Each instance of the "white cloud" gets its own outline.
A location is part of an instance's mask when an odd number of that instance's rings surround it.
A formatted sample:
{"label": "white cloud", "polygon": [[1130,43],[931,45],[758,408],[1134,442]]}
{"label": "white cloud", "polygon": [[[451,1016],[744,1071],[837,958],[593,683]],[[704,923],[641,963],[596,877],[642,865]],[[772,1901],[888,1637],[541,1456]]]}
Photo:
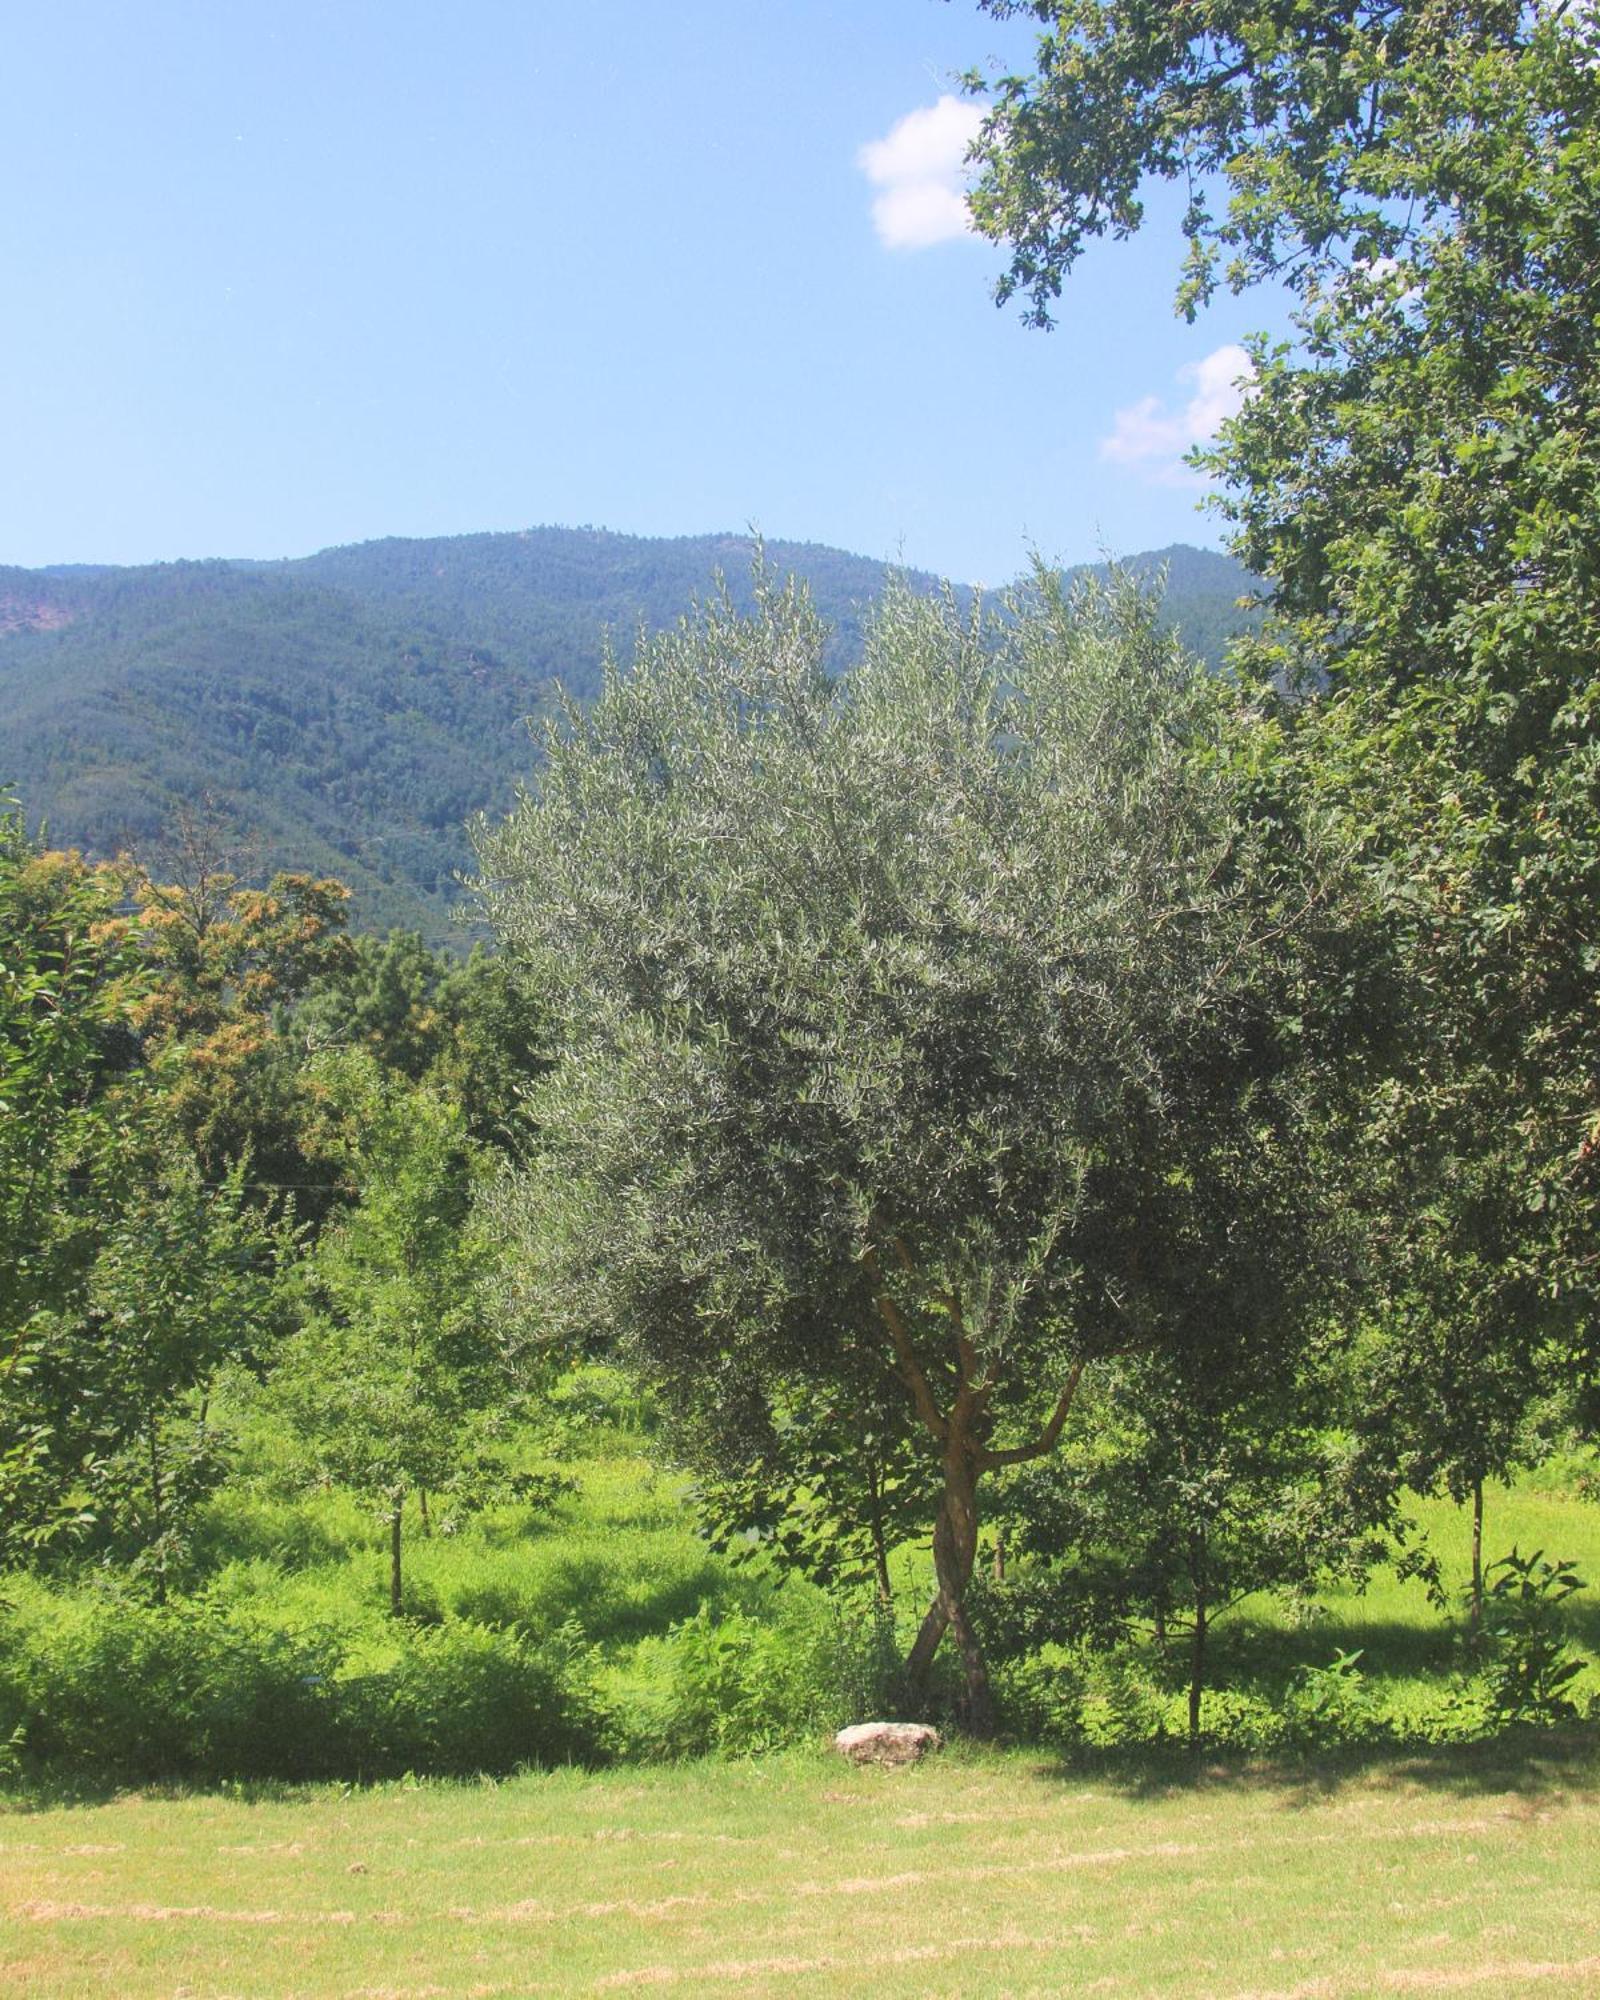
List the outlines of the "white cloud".
{"label": "white cloud", "polygon": [[971,233],[972,227],[966,204],[966,154],[985,116],[983,106],[945,94],[932,106],[918,109],[899,120],[884,137],[862,146],[857,164],[878,191],[872,202],[873,221],[880,240],[889,249],[922,248]]}
{"label": "white cloud", "polygon": [[1213,438],[1223,423],[1237,413],[1248,393],[1253,371],[1249,356],[1238,344],[1228,344],[1177,371],[1178,384],[1193,387],[1184,406],[1174,410],[1153,394],[1115,412],[1112,431],[1100,442],[1101,459],[1141,470],[1157,484],[1198,484],[1198,475],[1181,461],[1190,449]]}

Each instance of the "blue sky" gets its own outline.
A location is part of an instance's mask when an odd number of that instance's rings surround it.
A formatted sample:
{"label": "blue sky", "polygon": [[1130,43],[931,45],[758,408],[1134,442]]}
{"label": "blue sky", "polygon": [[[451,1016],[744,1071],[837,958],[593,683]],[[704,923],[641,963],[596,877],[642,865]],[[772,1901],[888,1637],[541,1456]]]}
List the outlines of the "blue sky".
{"label": "blue sky", "polygon": [[1048,337],[991,302],[1001,252],[959,231],[953,71],[1027,46],[964,0],[618,0],[584,6],[505,0],[203,0],[41,0],[7,15],[7,108],[0,122],[0,254],[8,294],[0,323],[0,562],[143,561],[202,555],[280,556],[377,536],[584,523],[651,535],[758,526],[771,537],[823,541],[968,579],[1003,580],[1036,548],[1053,560],[1218,538],[1175,454],[1228,401],[1229,348],[1269,310],[1261,300],[1225,301],[1191,329],[1170,310],[1177,243],[1166,228],[1086,260]]}

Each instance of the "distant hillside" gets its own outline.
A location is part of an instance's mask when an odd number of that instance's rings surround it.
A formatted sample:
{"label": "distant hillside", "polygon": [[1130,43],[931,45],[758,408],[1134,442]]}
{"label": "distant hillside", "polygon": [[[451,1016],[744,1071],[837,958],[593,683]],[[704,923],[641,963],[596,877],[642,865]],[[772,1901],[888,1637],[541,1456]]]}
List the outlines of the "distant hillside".
{"label": "distant hillside", "polygon": [[[283,563],[191,562],[127,569],[66,565],[39,571],[0,569],[0,782],[16,786],[31,820],[45,816],[52,840],[103,854],[156,847],[177,806],[209,793],[221,802],[258,870],[290,865],[341,875],[356,891],[355,921],[369,928],[410,925],[446,937],[458,873],[471,865],[464,824],[474,811],[503,809],[531,758],[523,719],[544,709],[557,679],[581,699],[593,695],[606,631],[626,649],[636,628],[671,625],[721,569],[737,597],[747,596],[751,543],[740,536],[648,540],[595,531],[542,528],[522,533],[372,542]],[[1229,558],[1183,546],[1132,559],[1135,567],[1168,566],[1170,611],[1197,650],[1212,658],[1242,619],[1234,603],[1249,580]],[[883,565],[821,545],[772,543],[768,561],[805,578],[830,625],[839,664],[855,650],[863,614],[883,587]]]}

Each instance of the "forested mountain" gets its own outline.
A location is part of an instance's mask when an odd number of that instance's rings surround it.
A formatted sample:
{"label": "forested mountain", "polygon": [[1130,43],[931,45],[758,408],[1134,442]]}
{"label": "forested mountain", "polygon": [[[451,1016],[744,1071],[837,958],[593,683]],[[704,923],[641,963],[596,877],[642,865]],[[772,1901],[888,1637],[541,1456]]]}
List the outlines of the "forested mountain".
{"label": "forested mountain", "polygon": [[[360,927],[417,926],[436,939],[450,935],[457,874],[471,863],[464,823],[473,811],[502,809],[531,758],[523,720],[547,707],[555,681],[583,699],[593,693],[606,632],[627,652],[635,629],[672,624],[721,570],[737,598],[748,597],[751,542],[741,535],[646,539],[587,529],[540,528],[518,533],[372,542],[278,563],[207,561],[129,568],[0,569],[0,781],[15,787],[31,820],[46,819],[51,840],[101,855],[157,848],[180,807],[214,797],[252,872],[287,866],[335,874],[352,884]],[[1213,657],[1241,617],[1235,602],[1249,578],[1225,556],[1181,546],[1133,559],[1138,567],[1168,566],[1170,610],[1198,650]],[[836,634],[836,658],[847,660],[886,574],[880,563],[816,544],[769,544],[771,566],[803,576]]]}

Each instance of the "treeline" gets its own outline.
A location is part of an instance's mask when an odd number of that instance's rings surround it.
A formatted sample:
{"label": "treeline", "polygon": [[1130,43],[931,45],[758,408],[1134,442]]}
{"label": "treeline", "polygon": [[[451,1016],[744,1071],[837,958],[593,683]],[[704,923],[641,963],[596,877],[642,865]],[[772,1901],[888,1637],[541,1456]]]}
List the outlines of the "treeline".
{"label": "treeline", "polygon": [[[340,884],[297,874],[246,887],[225,870],[206,821],[185,822],[166,878],[41,847],[12,811],[0,847],[5,1239],[0,1558],[33,1585],[0,1633],[0,1717],[19,1716],[16,1753],[84,1758],[114,1725],[125,1769],[368,1771],[746,1746],[892,1704],[1041,1739],[1327,1741],[1344,1734],[1457,1735],[1578,1715],[1580,1668],[1562,1610],[1578,1579],[1554,1553],[1484,1550],[1485,1486],[1593,1450],[1590,1377],[1570,1209],[1528,1203],[1529,1125],[1466,1124],[1456,1078],[1448,1149],[1417,1143],[1407,1122],[1437,1107],[1445,1060],[1430,953],[1316,799],[1330,772],[1287,751],[1279,695],[1214,675],[1175,641],[1136,579],[1068,588],[1047,575],[991,629],[946,603],[893,593],[842,681],[805,594],[761,576],[750,616],[725,600],[658,641],[548,739],[537,792],[483,841],[484,895],[505,951],[441,956],[411,934],[352,938]],[[731,1568],[605,1636],[554,1588],[466,1582],[452,1613],[410,1581],[417,1549],[491,1519],[499,1544],[530,1549],[583,1471],[582,1371],[598,1359],[621,1369],[660,1427],[649,1450],[692,1476],[693,1521]],[[1477,1523],[1457,1674],[1386,1712],[1345,1654],[1219,1692],[1214,1632],[1244,1605],[1301,1604],[1397,1570],[1455,1610],[1414,1512],[1428,1493],[1474,1505]],[[382,1535],[305,1606],[336,1494]],[[1564,1108],[1541,1143],[1568,1146]]]}

